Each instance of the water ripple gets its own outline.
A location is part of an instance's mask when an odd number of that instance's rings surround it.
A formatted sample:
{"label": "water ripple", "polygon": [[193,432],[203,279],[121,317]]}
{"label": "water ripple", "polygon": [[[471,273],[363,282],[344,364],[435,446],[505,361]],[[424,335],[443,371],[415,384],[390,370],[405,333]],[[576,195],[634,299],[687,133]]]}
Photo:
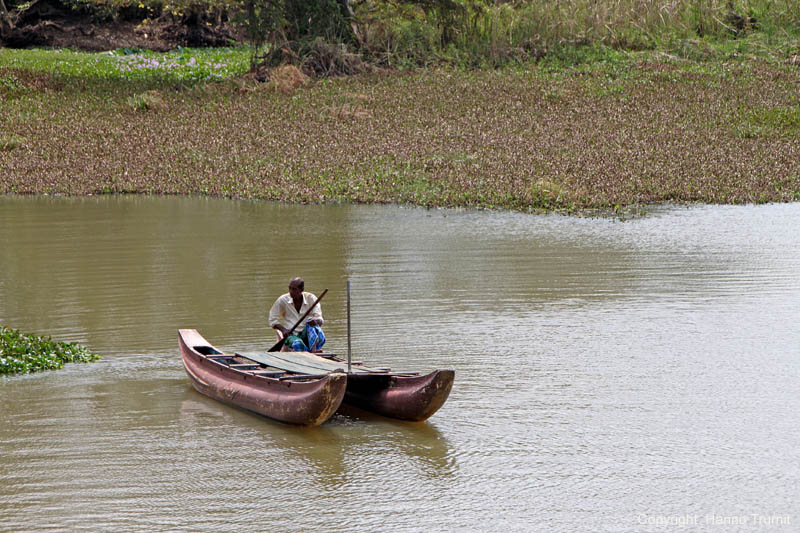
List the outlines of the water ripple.
{"label": "water ripple", "polygon": [[[87,344],[104,357],[102,362],[34,375],[0,378],[0,530],[236,531],[270,529],[281,531],[651,531],[636,518],[647,515],[764,513],[799,516],[800,461],[797,424],[800,347],[796,332],[800,314],[800,238],[795,230],[799,205],[655,209],[651,216],[627,222],[460,211],[429,211],[393,207],[297,206],[190,198],[0,198],[0,323]],[[264,349],[273,338],[265,323],[268,306],[296,274],[305,275],[309,289],[332,288],[323,305],[330,346],[342,353],[346,345],[344,281],[353,280],[353,349],[358,359],[399,369],[454,368],[457,379],[448,403],[430,420],[420,424],[399,422],[355,410],[345,411],[317,429],[293,428],[213,401],[191,389],[177,355],[177,328],[194,326],[221,348],[244,351]],[[301,234],[313,221],[314,249],[286,245],[284,236]]]}

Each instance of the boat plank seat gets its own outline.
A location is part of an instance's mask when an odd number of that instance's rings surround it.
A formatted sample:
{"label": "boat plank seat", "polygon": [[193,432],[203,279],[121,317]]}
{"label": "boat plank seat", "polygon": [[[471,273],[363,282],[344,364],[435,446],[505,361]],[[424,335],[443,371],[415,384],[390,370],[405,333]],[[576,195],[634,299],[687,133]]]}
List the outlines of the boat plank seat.
{"label": "boat plank seat", "polygon": [[[346,365],[346,360],[340,357],[336,354],[323,354],[317,353],[313,355],[318,356],[341,363],[345,363]],[[364,365],[363,361],[351,361],[351,365]]]}
{"label": "boat plank seat", "polygon": [[282,381],[291,380],[301,380],[320,379],[329,375],[327,374],[318,374],[314,375],[310,374],[295,374],[291,375],[283,376],[277,379]]}
{"label": "boat plank seat", "polygon": [[227,358],[232,356],[224,354],[215,348],[211,346],[201,345],[192,346],[194,350],[203,355]]}
{"label": "boat plank seat", "polygon": [[[317,355],[306,352],[268,352],[266,353],[240,353],[241,356],[268,366],[280,368],[287,371],[306,374],[318,374],[327,372],[340,371],[347,372],[347,361],[338,361],[322,358]],[[351,373],[363,373],[367,374],[388,372],[390,369],[377,369],[359,365],[351,368]]]}

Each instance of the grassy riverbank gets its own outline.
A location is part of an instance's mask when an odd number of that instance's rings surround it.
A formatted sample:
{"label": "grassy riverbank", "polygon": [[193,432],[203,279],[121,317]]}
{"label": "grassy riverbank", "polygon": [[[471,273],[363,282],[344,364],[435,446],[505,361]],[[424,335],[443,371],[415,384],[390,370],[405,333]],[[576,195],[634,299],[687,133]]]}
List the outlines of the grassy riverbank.
{"label": "grassy riverbank", "polygon": [[680,40],[659,51],[626,52],[599,46],[565,48],[536,62],[519,63],[496,70],[460,70],[448,66],[406,73],[390,72],[307,82],[261,84],[241,77],[247,68],[248,50],[180,50],[164,55],[134,53],[130,55],[0,49],[0,193],[85,194],[116,193],[201,194],[298,202],[386,202],[433,206],[466,206],[530,211],[614,208],[665,201],[731,203],[800,200],[800,39],[786,34],[779,37],[757,33],[729,41]]}
{"label": "grassy riverbank", "polygon": [[98,355],[91,352],[79,344],[54,341],[48,337],[43,337],[21,333],[17,330],[4,327],[0,327],[0,375],[7,374],[20,374],[48,370],[61,369],[65,363],[80,362],[88,362],[101,359]]}

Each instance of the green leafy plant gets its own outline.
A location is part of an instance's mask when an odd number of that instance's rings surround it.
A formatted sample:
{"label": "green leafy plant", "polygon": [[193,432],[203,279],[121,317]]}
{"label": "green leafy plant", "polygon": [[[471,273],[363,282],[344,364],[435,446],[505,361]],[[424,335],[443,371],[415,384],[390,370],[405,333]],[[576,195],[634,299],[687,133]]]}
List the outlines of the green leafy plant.
{"label": "green leafy plant", "polygon": [[23,90],[23,85],[17,77],[13,75],[0,75],[0,92],[14,92]]}
{"label": "green leafy plant", "polygon": [[54,341],[49,337],[44,337],[24,334],[17,330],[5,327],[0,327],[0,374],[10,374],[27,373],[45,370],[61,369],[65,363],[80,362],[87,362],[99,360],[100,356],[91,352],[80,344]]}

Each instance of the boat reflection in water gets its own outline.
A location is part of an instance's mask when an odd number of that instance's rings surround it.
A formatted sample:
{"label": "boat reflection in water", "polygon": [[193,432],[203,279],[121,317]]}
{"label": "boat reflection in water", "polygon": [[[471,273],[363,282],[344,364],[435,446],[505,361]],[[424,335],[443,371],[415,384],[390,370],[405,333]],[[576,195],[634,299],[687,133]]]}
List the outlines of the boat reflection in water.
{"label": "boat reflection in water", "polygon": [[[414,424],[392,420],[361,409],[345,406],[324,425],[309,428],[286,425],[203,397],[187,387],[187,398],[180,402],[179,428],[184,437],[195,435],[197,458],[224,456],[221,463],[230,465],[233,456],[244,448],[248,450],[245,463],[251,468],[250,462],[268,466],[271,478],[308,479],[319,490],[334,490],[353,480],[353,476],[372,475],[376,472],[392,470],[401,465],[406,471],[401,475],[418,475],[430,479],[444,479],[454,475],[457,465],[455,455],[449,442],[437,428],[429,422]],[[230,440],[218,438],[222,434],[228,435]]]}

